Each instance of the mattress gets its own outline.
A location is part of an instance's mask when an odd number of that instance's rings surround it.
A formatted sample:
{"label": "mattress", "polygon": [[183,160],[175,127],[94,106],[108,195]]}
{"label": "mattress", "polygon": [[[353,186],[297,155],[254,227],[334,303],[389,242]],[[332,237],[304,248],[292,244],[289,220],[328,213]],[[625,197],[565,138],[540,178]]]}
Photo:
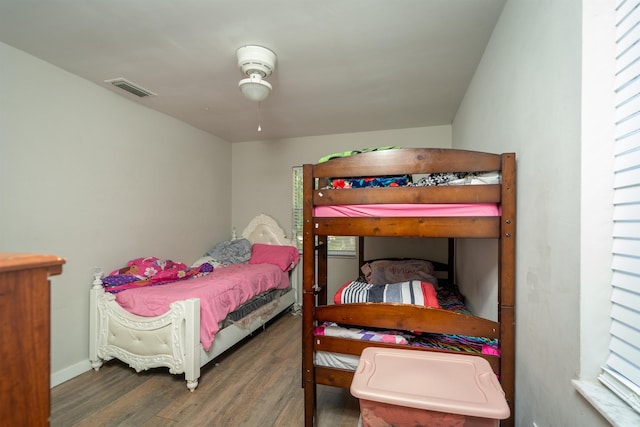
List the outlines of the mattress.
{"label": "mattress", "polygon": [[359,356],[320,351],[315,353],[315,365],[319,366],[343,369],[351,371],[355,371],[359,363]]}
{"label": "mattress", "polygon": [[359,205],[342,205],[318,206],[314,208],[314,216],[317,217],[467,217],[472,216],[489,217],[500,216],[501,213],[499,205],[492,203],[477,203],[475,204],[381,204]]}

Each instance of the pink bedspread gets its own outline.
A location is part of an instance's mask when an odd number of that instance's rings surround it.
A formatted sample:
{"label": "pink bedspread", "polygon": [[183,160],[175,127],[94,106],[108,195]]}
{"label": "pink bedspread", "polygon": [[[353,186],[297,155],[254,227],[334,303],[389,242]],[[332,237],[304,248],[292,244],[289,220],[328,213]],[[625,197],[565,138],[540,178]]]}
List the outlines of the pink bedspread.
{"label": "pink bedspread", "polygon": [[209,350],[219,329],[219,322],[225,319],[228,314],[253,297],[270,289],[286,289],[289,285],[289,275],[273,264],[236,264],[225,267],[217,267],[213,272],[206,276],[159,286],[131,289],[115,294],[117,302],[126,310],[134,314],[148,317],[161,315],[169,310],[169,305],[173,302],[190,298],[200,298],[200,339],[205,350]]}
{"label": "pink bedspread", "polygon": [[440,217],[463,216],[500,216],[500,209],[498,205],[491,203],[479,203],[477,204],[382,204],[360,205],[345,205],[317,206],[314,210],[314,216],[319,217]]}

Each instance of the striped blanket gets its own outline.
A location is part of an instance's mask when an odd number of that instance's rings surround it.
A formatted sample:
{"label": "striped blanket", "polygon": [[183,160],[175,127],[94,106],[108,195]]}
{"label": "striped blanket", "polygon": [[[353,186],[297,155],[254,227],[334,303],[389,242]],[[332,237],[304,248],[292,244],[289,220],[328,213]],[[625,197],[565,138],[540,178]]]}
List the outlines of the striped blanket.
{"label": "striped blanket", "polygon": [[415,280],[403,282],[381,285],[374,285],[369,283],[358,281],[347,282],[338,290],[334,296],[334,304],[343,304],[363,302],[388,302],[410,304],[436,308],[440,308],[434,287],[431,283]]}

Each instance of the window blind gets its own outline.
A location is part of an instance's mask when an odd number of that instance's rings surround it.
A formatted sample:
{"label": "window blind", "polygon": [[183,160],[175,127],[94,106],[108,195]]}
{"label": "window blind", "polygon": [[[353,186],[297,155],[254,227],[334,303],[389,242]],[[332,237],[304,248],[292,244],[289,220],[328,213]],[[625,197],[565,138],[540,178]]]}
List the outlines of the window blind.
{"label": "window blind", "polygon": [[[292,168],[293,190],[293,220],[296,244],[299,250],[302,251],[303,223],[303,175],[301,166],[296,166]],[[339,256],[353,256],[356,252],[356,238],[352,236],[328,236],[327,240],[328,250],[330,255]]]}
{"label": "window blind", "polygon": [[615,89],[616,127],[614,145],[614,195],[612,283],[612,304],[609,355],[599,380],[640,413],[640,0],[617,0],[616,5],[616,62]]}
{"label": "window blind", "polygon": [[294,237],[296,245],[299,251],[302,251],[303,225],[303,180],[302,167],[298,166],[292,168],[293,192],[292,197],[292,203],[293,213],[292,211],[294,230]]}

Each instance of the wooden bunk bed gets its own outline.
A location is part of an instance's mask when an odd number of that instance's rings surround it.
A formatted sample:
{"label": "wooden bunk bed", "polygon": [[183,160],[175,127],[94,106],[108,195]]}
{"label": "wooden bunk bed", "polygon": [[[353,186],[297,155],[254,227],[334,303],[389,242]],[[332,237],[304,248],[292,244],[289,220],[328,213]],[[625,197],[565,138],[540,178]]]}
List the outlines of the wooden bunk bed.
{"label": "wooden bunk bed", "polygon": [[[358,356],[368,346],[398,346],[394,344],[356,340],[348,338],[315,335],[314,330],[324,322],[411,331],[498,339],[500,355],[478,354],[488,360],[500,380],[511,411],[510,418],[501,422],[506,426],[514,426],[515,378],[515,270],[516,204],[516,161],[514,153],[497,154],[451,149],[409,148],[369,152],[333,159],[313,165],[303,165],[303,301],[302,362],[305,403],[305,426],[313,427],[316,414],[316,384],[350,388],[354,370],[323,366],[316,362],[316,353],[327,352]],[[477,238],[498,240],[498,321],[450,311],[407,304],[387,303],[364,303],[327,305],[327,236],[360,236],[360,243],[364,236],[404,236],[438,238]],[[498,172],[500,177],[499,183],[483,185],[413,186],[337,189],[326,186],[335,177],[357,178],[459,172],[474,173]],[[447,214],[412,213],[413,208],[450,205],[483,206],[496,206],[496,214],[453,213]],[[344,206],[375,207],[384,204],[402,208],[392,216],[322,213],[323,208],[340,208]],[[452,351],[404,346],[421,351]],[[455,257],[450,244],[449,257]]]}

